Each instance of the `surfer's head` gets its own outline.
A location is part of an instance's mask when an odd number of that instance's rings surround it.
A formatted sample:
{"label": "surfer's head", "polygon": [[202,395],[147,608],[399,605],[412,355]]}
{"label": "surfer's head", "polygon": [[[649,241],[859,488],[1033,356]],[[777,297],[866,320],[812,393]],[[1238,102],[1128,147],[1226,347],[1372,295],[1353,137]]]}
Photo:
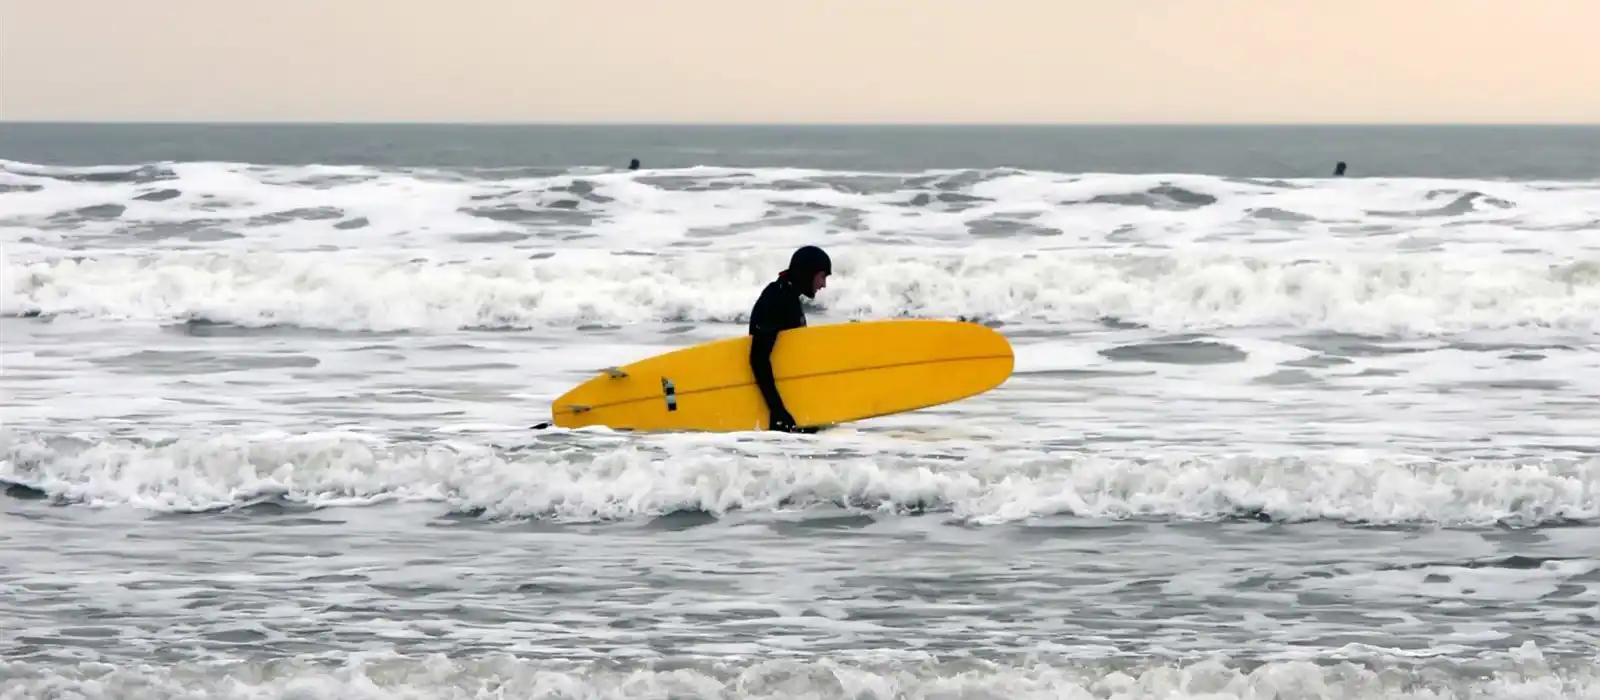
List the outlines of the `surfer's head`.
{"label": "surfer's head", "polygon": [[825,287],[827,278],[831,275],[831,259],[821,248],[809,245],[797,249],[792,256],[785,276],[791,281],[802,294],[809,298]]}

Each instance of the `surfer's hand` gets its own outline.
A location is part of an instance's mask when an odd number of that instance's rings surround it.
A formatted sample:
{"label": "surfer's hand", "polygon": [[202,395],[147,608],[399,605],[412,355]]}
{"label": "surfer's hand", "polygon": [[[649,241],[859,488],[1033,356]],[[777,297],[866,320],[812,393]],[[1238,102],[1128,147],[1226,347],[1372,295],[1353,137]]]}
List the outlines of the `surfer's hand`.
{"label": "surfer's hand", "polygon": [[793,417],[789,414],[785,408],[781,407],[772,410],[769,422],[769,430],[785,432],[794,432],[796,428]]}
{"label": "surfer's hand", "polygon": [[774,423],[770,428],[771,430],[794,434],[815,434],[822,429],[819,427],[807,427],[797,426],[791,422],[786,421],[781,423]]}

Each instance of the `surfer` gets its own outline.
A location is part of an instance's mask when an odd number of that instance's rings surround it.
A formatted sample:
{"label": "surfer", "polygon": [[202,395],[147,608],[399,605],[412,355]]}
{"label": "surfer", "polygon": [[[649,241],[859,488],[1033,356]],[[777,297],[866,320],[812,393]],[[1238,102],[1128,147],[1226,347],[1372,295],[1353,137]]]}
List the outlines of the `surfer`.
{"label": "surfer", "polygon": [[781,331],[806,326],[806,319],[800,297],[812,298],[824,287],[831,272],[831,259],[821,248],[807,245],[793,252],[788,268],[762,290],[750,313],[749,333],[752,338],[749,360],[755,379],[770,413],[769,429],[786,432],[816,432],[816,428],[807,428],[796,426],[776,387],[770,357]]}

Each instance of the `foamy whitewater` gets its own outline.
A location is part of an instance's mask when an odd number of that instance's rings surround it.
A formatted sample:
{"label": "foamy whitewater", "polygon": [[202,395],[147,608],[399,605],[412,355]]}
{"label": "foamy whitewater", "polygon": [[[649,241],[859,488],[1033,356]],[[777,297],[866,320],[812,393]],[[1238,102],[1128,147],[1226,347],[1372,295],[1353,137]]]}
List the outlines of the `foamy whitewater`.
{"label": "foamy whitewater", "polygon": [[[1062,173],[1001,169],[891,173],[712,167],[639,171],[296,166],[193,162],[75,168],[3,160],[0,164],[0,412],[0,698],[729,698],[1600,699],[1600,355],[1600,182],[1374,178],[1288,179]],[[809,312],[812,324],[887,317],[972,318],[1006,333],[1018,352],[1015,376],[998,389],[967,401],[805,436],[534,430],[557,395],[606,366],[743,331],[749,305],[798,244],[829,250],[836,272]]]}

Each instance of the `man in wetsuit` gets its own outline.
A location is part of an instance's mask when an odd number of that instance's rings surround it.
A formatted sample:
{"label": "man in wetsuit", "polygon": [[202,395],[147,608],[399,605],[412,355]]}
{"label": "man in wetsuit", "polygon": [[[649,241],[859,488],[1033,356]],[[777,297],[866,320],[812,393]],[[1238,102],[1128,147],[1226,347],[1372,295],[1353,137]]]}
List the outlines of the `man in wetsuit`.
{"label": "man in wetsuit", "polygon": [[816,428],[804,428],[796,426],[776,387],[770,357],[781,331],[806,326],[806,320],[800,297],[811,298],[824,287],[831,272],[831,260],[823,250],[815,246],[804,246],[795,251],[787,268],[765,287],[755,303],[750,314],[749,331],[752,338],[749,360],[756,382],[770,412],[769,429],[787,432],[815,432]]}

